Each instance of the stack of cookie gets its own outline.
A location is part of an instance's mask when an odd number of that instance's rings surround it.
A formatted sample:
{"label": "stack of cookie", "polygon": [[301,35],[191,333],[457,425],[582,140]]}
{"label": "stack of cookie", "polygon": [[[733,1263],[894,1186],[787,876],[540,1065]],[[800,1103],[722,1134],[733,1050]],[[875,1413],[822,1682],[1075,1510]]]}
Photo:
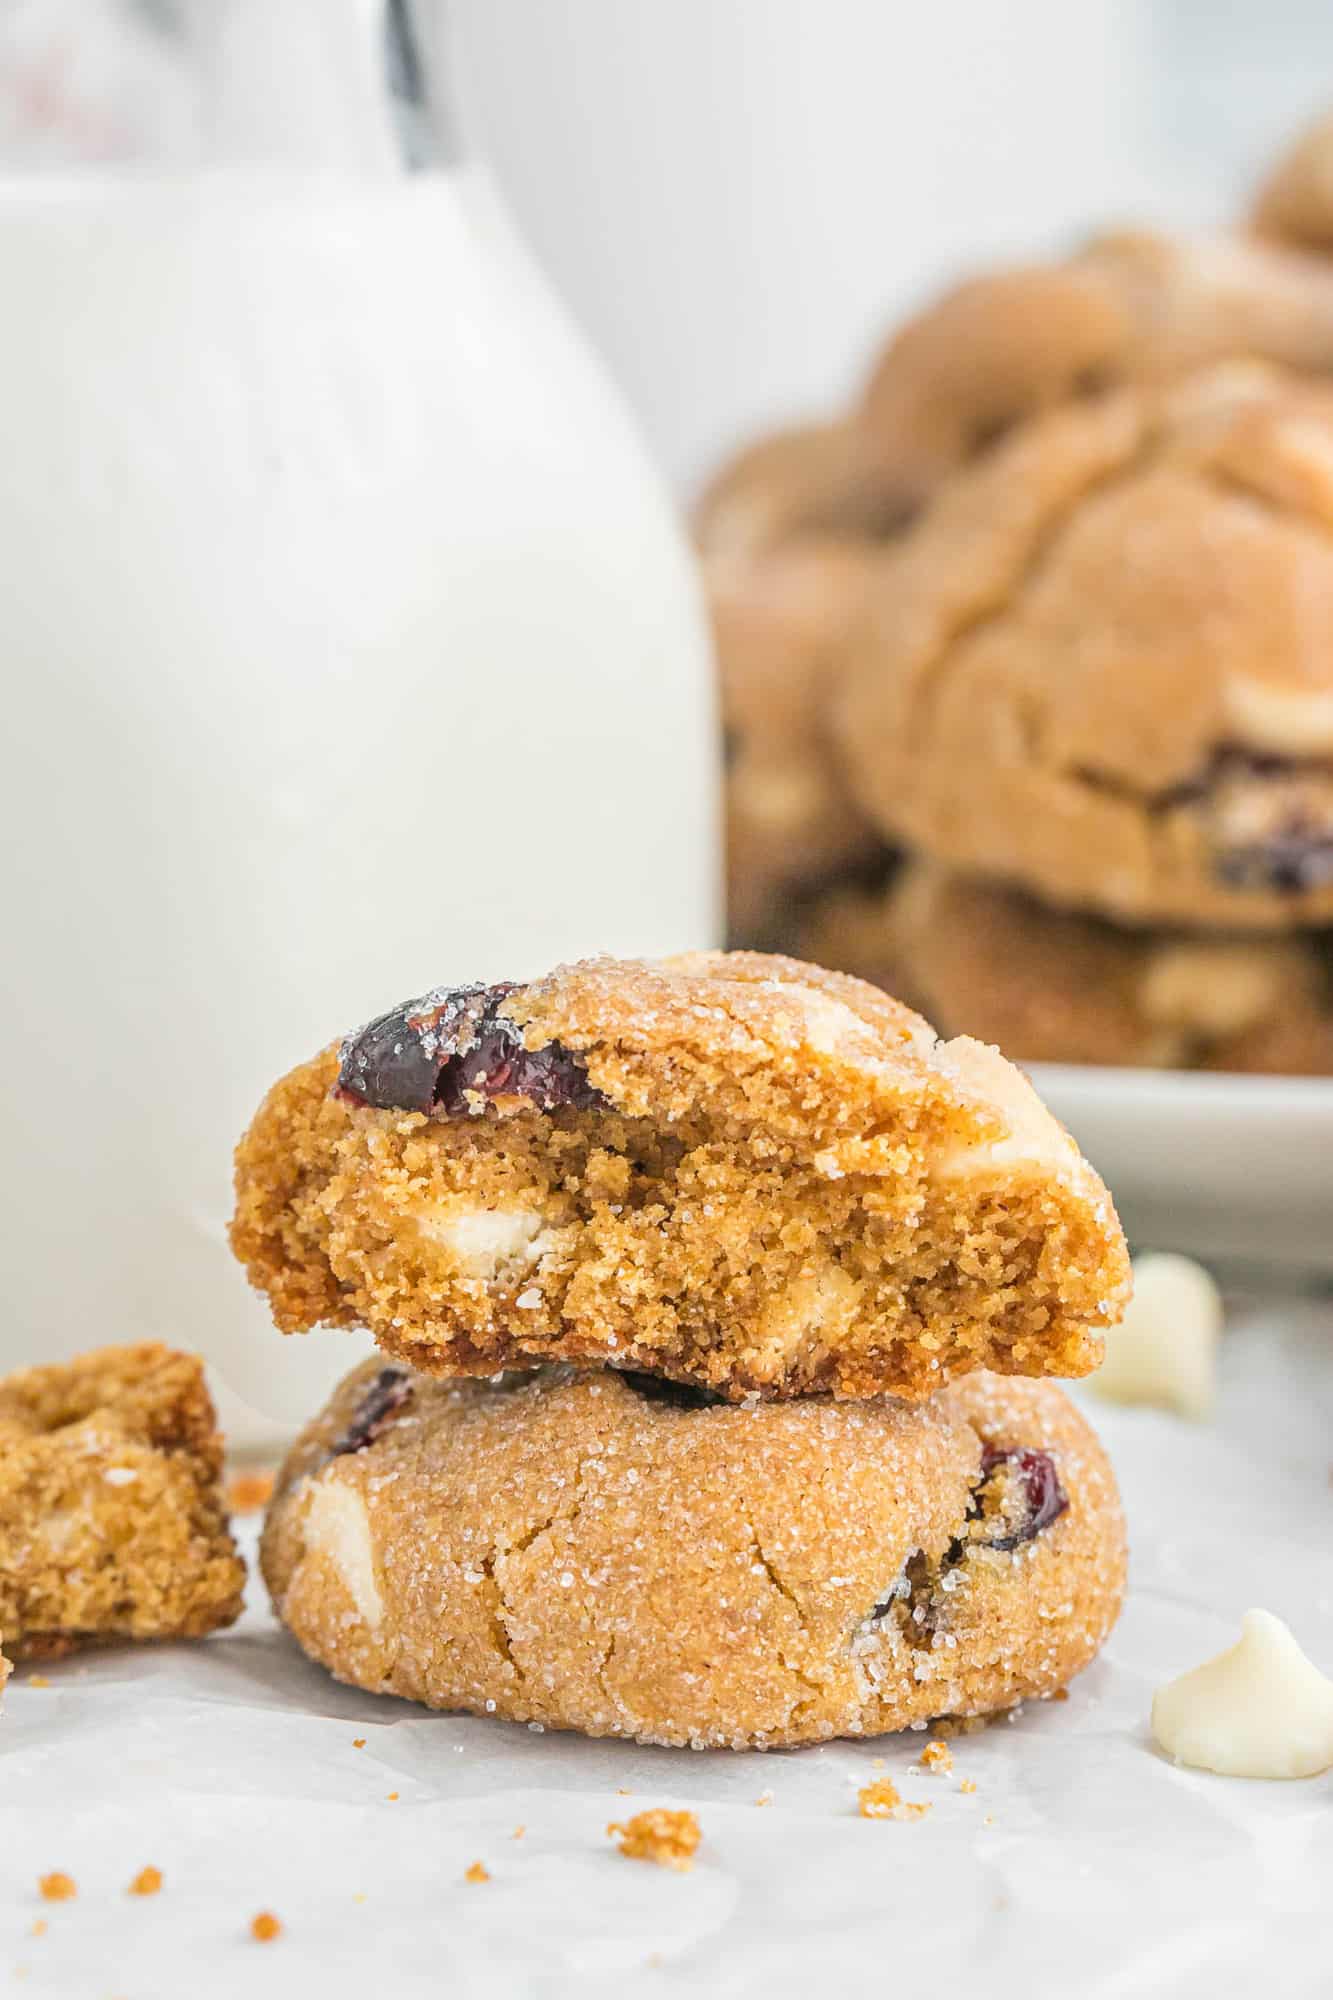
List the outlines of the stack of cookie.
{"label": "stack of cookie", "polygon": [[703,496],[697,523],[714,613],[728,727],[728,822],[732,932],[737,941],[784,946],[904,992],[946,1031],[979,1033],[1017,1058],[1333,1074],[1333,266],[1304,246],[1318,238],[1315,165],[1329,151],[1326,135],[1275,177],[1259,209],[1268,236],[1181,243],[1141,233],[1102,239],[1068,263],[971,281],[901,330],[851,418],[773,440],[741,457]]}
{"label": "stack of cookie", "polygon": [[325,1324],[367,1327],[385,1357],[355,1370],[296,1444],[280,1476],[261,1556],[277,1611],[302,1646],[343,1680],[443,1707],[665,1743],[763,1746],[888,1731],[937,1717],[985,1714],[1057,1690],[1096,1654],[1117,1612],[1124,1580],[1124,1528],[1109,1467],[1091,1431],[1047,1376],[1086,1373],[1129,1290],[1125,1245],[1105,1188],[1023,1079],[993,1048],[940,1041],[921,1018],[862,982],[780,958],[703,953],[661,963],[589,961],[524,986],[441,990],[395,1009],[277,1083],[238,1149],[234,1247],[286,1333]]}

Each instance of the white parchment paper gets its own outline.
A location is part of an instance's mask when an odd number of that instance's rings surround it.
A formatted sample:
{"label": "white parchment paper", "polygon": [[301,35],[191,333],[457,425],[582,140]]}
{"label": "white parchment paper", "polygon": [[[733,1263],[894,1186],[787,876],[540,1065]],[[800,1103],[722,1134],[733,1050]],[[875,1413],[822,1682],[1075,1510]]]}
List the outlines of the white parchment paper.
{"label": "white parchment paper", "polygon": [[[241,1626],[196,1648],[126,1649],[45,1668],[46,1688],[17,1671],[0,1717],[0,1991],[109,2000],[185,2000],[185,1996],[582,1995],[599,1993],[1021,1995],[1027,2000],[1183,1994],[1289,1996],[1333,1994],[1333,1775],[1289,1784],[1228,1781],[1173,1768],[1150,1747],[1146,1724],[1153,1687],[1231,1642],[1244,1609],[1259,1604],[1286,1618],[1313,1659],[1333,1671],[1333,1303],[1238,1309],[1224,1345],[1221,1411],[1209,1427],[1087,1402],[1117,1462],[1130,1520],[1134,1572],[1128,1606],[1104,1655],[1060,1703],[1041,1704],[955,1743],[950,1777],[919,1773],[920,1736],[764,1754],[668,1752],[443,1716],[342,1688],[304,1660],[273,1624],[256,1578]],[[705,1837],[692,1874],[624,1861],[604,1835],[607,1821],[658,1803],[695,1809]],[[934,1810],[912,1824],[856,1817],[855,1790],[882,1771]],[[75,1901],[43,1904],[36,1878],[58,1868],[77,1880]],[[166,1877],[158,1897],[129,1897],[129,1879],[150,1862]],[[254,1943],[248,1921],[266,1908],[285,1926],[276,1943]],[[472,1886],[463,1871],[480,1858],[492,1879]]]}

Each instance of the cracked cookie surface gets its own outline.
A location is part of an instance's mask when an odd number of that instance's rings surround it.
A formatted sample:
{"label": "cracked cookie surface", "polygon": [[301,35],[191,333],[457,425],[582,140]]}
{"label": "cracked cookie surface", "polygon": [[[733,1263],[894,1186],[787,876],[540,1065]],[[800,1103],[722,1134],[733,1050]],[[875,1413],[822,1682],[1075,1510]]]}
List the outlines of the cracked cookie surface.
{"label": "cracked cookie surface", "polygon": [[1193,377],[1164,393],[1127,391],[1061,410],[1025,429],[945,487],[918,526],[887,554],[844,681],[837,728],[859,801],[885,831],[962,870],[1007,879],[1053,902],[1136,922],[1238,929],[1312,925],[1333,920],[1333,654],[1325,640],[1333,608],[1333,389],[1256,366],[1233,366]]}
{"label": "cracked cookie surface", "polygon": [[99,1641],[196,1638],[232,1622],[240,1613],[245,1571],[230,1535],[221,1490],[222,1442],[198,1357],[149,1343],[97,1350],[72,1361],[29,1369],[0,1380],[0,1631],[11,1659],[51,1658]]}
{"label": "cracked cookie surface", "polygon": [[992,1049],[965,1039],[942,1045],[924,1020],[870,986],[791,961],[752,954],[699,953],[657,963],[590,960],[525,986],[428,995],[363,1030],[275,1085],[238,1150],[233,1246],[286,1332],[325,1323],[365,1325],[385,1352],[448,1376],[556,1360],[617,1364],[738,1395],[897,1394],[920,1401],[948,1378],[983,1366],[1006,1373],[1080,1375],[1097,1364],[1101,1329],[1118,1318],[1129,1287],[1124,1239],[1104,1187],[1019,1073]]}
{"label": "cracked cookie surface", "polygon": [[1025,895],[915,860],[886,892],[833,892],[808,909],[803,941],[811,957],[905,993],[947,1033],[967,1032],[1000,1044],[1015,1061],[1139,1066],[1295,1075],[1333,1075],[1333,934],[1327,931],[1231,934],[1171,929],[1129,929],[1098,918],[1057,910]]}
{"label": "cracked cookie surface", "polygon": [[482,1383],[413,1378],[393,1420],[361,1451],[339,1451],[380,1371],[372,1360],[348,1378],[289,1454],[266,1526],[261,1562],[278,1614],[304,1649],[343,1681],[442,1707],[666,1744],[764,1746],[884,1733],[940,1716],[985,1714],[1061,1688],[1095,1656],[1116,1617],[1124,1585],[1124,1530],[1113,1475],[1093,1432],[1054,1386],[976,1375],[916,1409],[893,1401],[686,1406],[642,1393],[612,1370],[584,1376],[559,1368]]}

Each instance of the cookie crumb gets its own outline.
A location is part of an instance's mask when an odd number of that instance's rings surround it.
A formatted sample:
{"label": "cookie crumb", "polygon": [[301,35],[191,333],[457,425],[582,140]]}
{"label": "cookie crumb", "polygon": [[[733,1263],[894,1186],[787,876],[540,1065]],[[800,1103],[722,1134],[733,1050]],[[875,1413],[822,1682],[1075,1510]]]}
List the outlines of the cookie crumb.
{"label": "cookie crumb", "polygon": [[683,1872],[693,1867],[693,1858],[702,1836],[696,1815],[692,1811],[655,1808],[636,1814],[626,1823],[610,1822],[606,1830],[609,1837],[619,1836],[620,1852],[627,1857],[651,1862]]}
{"label": "cookie crumb", "polygon": [[769,1789],[767,1789],[757,1796],[754,1802],[757,1807],[764,1807],[772,1805],[774,1798],[774,1793]]}
{"label": "cookie crumb", "polygon": [[984,1818],[983,1824],[987,1826],[992,1826],[995,1822],[993,1814],[988,1813]]}
{"label": "cookie crumb", "polygon": [[476,1860],[465,1870],[464,1877],[465,1881],[472,1884],[479,1884],[487,1882],[491,1879],[489,1872],[480,1860]]}
{"label": "cookie crumb", "polygon": [[264,1911],[254,1915],[250,1925],[251,1936],[257,1941],[262,1942],[275,1941],[282,1933],[283,1927],[281,1922],[272,1912]]}
{"label": "cookie crumb", "polygon": [[226,1487],[226,1503],[230,1512],[241,1515],[257,1513],[265,1508],[272,1496],[275,1483],[275,1473],[270,1470],[252,1470],[235,1472]]}
{"label": "cookie crumb", "polygon": [[359,1749],[365,1747],[367,1739],[363,1738],[352,1739],[352,1746]]}
{"label": "cookie crumb", "polygon": [[394,1802],[398,1800],[400,1796],[399,1791],[393,1791],[386,1795],[387,1802]]}
{"label": "cookie crumb", "polygon": [[975,1794],[977,1790],[977,1786],[975,1781],[969,1778],[965,1778],[960,1781],[959,1789],[961,1793],[970,1795]]}
{"label": "cookie crumb", "polygon": [[1069,1692],[1067,1688],[1063,1687],[1053,1690],[1047,1698],[1052,1701],[1061,1702],[1067,1702],[1069,1699]]}
{"label": "cookie crumb", "polygon": [[50,1687],[50,1681],[46,1676],[39,1673],[33,1673],[28,1676],[27,1685],[32,1688],[45,1689]]}
{"label": "cookie crumb", "polygon": [[61,1871],[54,1871],[41,1877],[38,1886],[43,1899],[49,1901],[60,1901],[71,1900],[77,1896],[77,1885],[69,1875]]}
{"label": "cookie crumb", "polygon": [[922,1770],[948,1775],[953,1769],[953,1755],[946,1742],[938,1738],[927,1743],[920,1756],[919,1763]]}
{"label": "cookie crumb", "polygon": [[40,1937],[46,1934],[48,1927],[47,1919],[37,1918],[31,1926],[29,1934],[33,1937]]}
{"label": "cookie crumb", "polygon": [[147,1865],[135,1876],[129,1885],[128,1893],[138,1896],[150,1896],[159,1893],[163,1885],[162,1872],[155,1866]]}
{"label": "cookie crumb", "polygon": [[616,1795],[627,1797],[633,1796],[631,1789],[624,1787],[616,1787]]}
{"label": "cookie crumb", "polygon": [[928,1803],[903,1801],[891,1779],[884,1777],[858,1791],[858,1809],[861,1816],[873,1819],[889,1818],[902,1821],[921,1819],[932,1809]]}
{"label": "cookie crumb", "polygon": [[366,1892],[355,1892],[352,1899],[358,1905],[365,1904],[368,1899]]}
{"label": "cookie crumb", "polygon": [[526,1824],[520,1823],[514,1829],[511,1838],[517,1840],[523,1838],[526,1833]]}

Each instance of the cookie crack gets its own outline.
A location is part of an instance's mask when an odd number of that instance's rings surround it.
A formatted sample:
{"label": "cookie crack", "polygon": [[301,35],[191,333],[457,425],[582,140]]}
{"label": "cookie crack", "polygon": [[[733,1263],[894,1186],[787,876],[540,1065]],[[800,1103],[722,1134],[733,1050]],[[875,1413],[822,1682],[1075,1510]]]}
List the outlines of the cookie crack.
{"label": "cookie crack", "polygon": [[496,1547],[481,1563],[486,1608],[492,1645],[513,1674],[519,1690],[524,1686],[526,1677],[523,1667],[513,1651],[512,1640],[506,1621],[509,1610],[503,1587],[496,1574],[496,1566],[502,1551]]}

